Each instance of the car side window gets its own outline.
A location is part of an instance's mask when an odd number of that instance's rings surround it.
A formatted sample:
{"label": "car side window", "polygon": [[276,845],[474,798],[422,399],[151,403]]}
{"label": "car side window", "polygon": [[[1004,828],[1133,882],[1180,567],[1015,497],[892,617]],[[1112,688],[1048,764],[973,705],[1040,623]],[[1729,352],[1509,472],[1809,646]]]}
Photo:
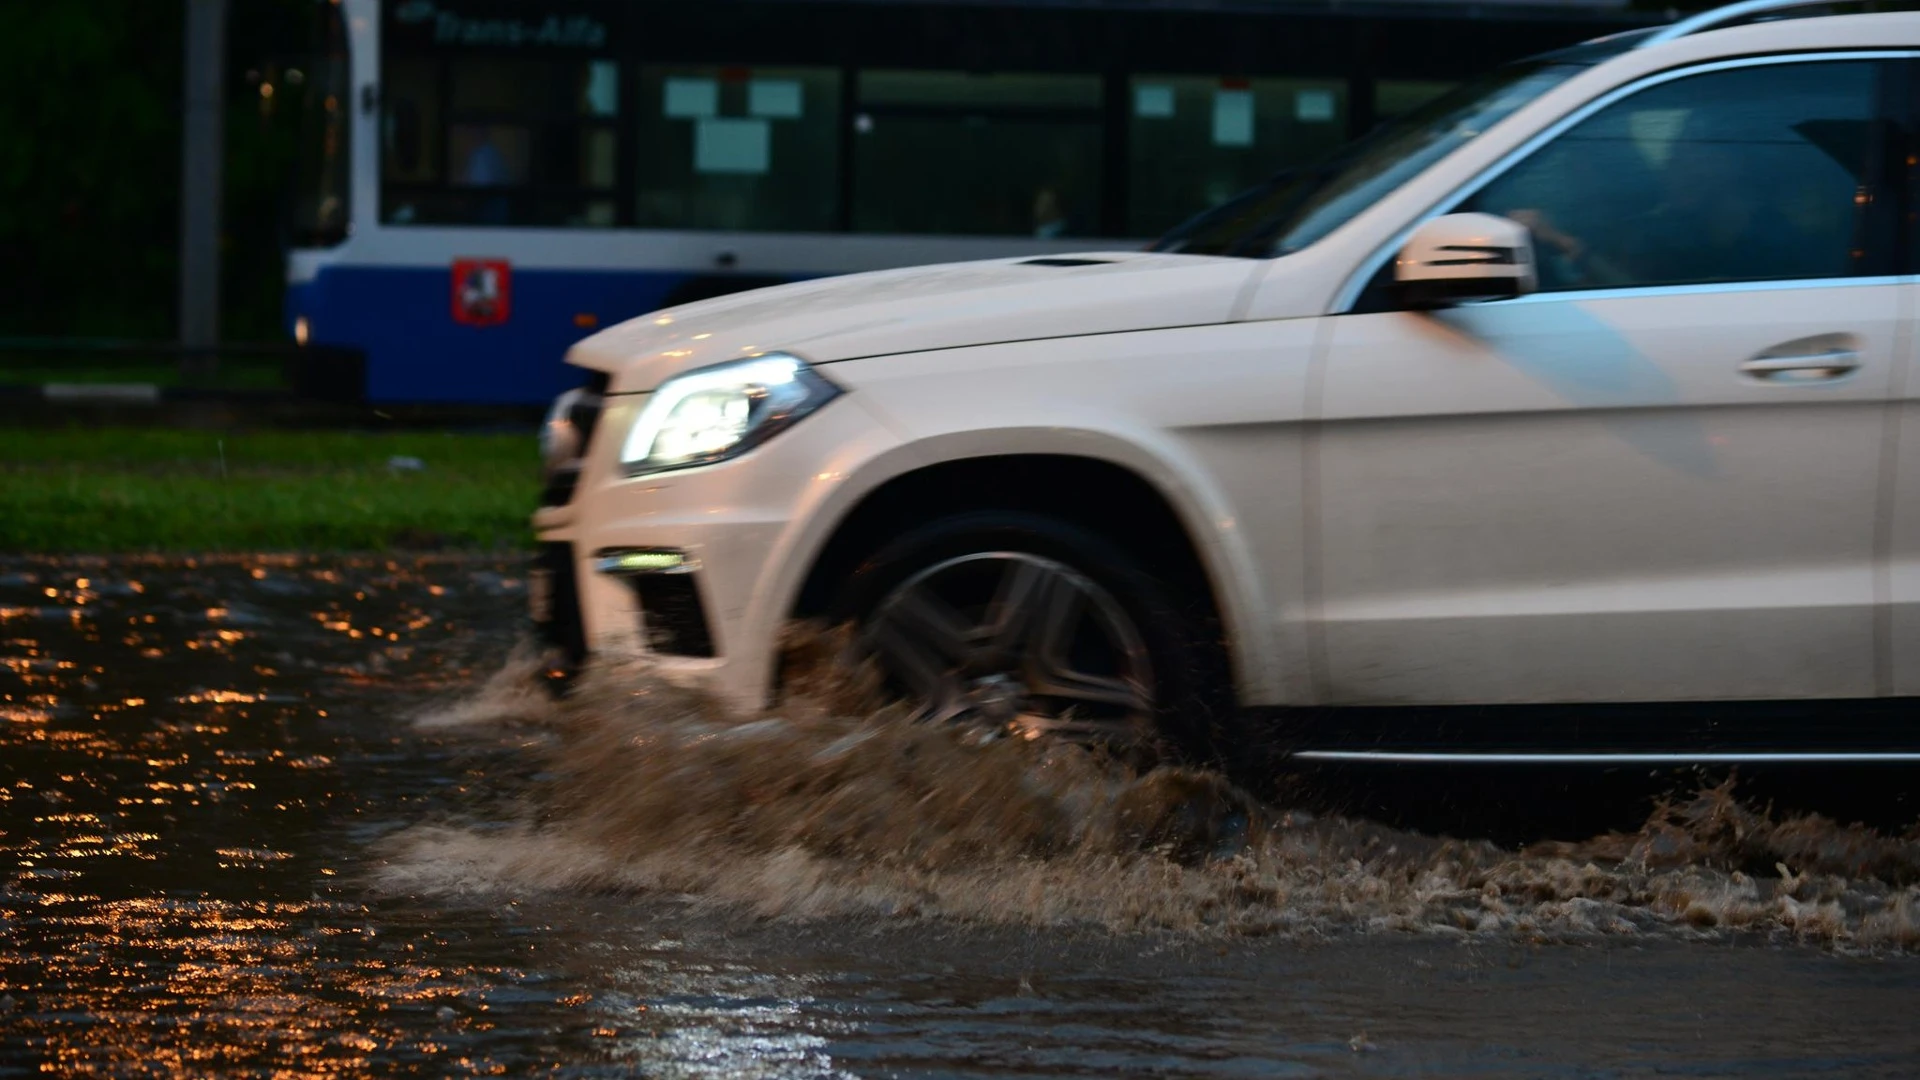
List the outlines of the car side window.
{"label": "car side window", "polygon": [[1842,277],[1864,272],[1863,226],[1876,164],[1876,61],[1849,60],[1771,64],[1727,69],[1678,78],[1640,91],[1586,118],[1495,179],[1459,208],[1503,215],[1527,225],[1534,233],[1541,291]]}

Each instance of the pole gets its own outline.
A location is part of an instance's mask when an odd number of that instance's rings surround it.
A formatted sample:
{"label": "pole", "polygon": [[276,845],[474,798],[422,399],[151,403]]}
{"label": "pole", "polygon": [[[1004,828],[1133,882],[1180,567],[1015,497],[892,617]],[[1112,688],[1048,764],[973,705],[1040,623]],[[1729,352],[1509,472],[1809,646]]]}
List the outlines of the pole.
{"label": "pole", "polygon": [[184,350],[183,365],[210,371],[219,341],[221,199],[223,183],[224,132],[223,128],[225,40],[228,0],[185,0],[185,33],[178,330]]}

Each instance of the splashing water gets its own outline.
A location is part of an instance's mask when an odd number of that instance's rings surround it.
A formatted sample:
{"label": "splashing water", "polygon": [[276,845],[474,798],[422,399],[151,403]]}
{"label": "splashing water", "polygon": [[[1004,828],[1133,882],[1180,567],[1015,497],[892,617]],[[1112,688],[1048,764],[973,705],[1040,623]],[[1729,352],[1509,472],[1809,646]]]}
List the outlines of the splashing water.
{"label": "splashing water", "polygon": [[452,700],[438,703],[421,710],[411,718],[415,726],[424,731],[446,730],[518,725],[553,719],[556,702],[542,682],[545,666],[540,650],[524,640],[515,645],[499,669],[489,675],[477,690]]}
{"label": "splashing water", "polygon": [[389,891],[445,895],[565,890],[631,890],[735,906],[769,917],[927,916],[991,923],[1225,934],[1319,935],[1363,930],[1575,940],[1601,934],[1756,935],[1850,948],[1920,948],[1920,842],[1807,815],[1777,819],[1736,799],[1731,782],[1662,804],[1639,831],[1512,850],[1265,805],[1210,771],[1162,767],[1139,775],[1075,745],[982,738],[975,732],[909,723],[898,709],[872,707],[871,680],[806,667],[789,704],[764,716],[739,718],[641,668],[593,671],[564,703],[531,691],[535,666],[524,652],[476,694],[417,721],[438,728],[537,727],[547,775],[519,820],[482,826],[420,825],[391,838],[376,883]]}

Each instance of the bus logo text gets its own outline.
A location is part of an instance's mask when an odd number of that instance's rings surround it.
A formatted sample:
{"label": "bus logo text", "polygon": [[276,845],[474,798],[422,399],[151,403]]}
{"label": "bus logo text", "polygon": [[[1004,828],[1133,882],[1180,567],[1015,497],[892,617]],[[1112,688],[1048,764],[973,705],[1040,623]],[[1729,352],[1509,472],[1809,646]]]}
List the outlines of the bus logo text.
{"label": "bus logo text", "polygon": [[478,46],[527,46],[596,49],[606,45],[608,34],[606,24],[586,15],[552,15],[536,20],[469,17],[456,12],[438,9],[433,0],[410,0],[394,9],[394,16],[399,22],[411,24],[433,21],[435,44]]}

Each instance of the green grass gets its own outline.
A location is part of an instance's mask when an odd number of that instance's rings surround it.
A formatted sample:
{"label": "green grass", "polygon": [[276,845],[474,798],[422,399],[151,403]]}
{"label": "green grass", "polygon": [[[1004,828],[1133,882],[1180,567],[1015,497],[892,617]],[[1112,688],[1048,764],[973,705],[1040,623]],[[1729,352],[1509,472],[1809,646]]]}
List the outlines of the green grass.
{"label": "green grass", "polygon": [[[159,429],[13,429],[0,431],[0,551],[18,553],[163,551],[379,551],[446,548],[493,549],[524,547],[531,541],[527,520],[538,496],[538,451],[532,434],[289,432],[226,433]],[[419,458],[423,471],[394,471],[387,462],[394,456]]]}

